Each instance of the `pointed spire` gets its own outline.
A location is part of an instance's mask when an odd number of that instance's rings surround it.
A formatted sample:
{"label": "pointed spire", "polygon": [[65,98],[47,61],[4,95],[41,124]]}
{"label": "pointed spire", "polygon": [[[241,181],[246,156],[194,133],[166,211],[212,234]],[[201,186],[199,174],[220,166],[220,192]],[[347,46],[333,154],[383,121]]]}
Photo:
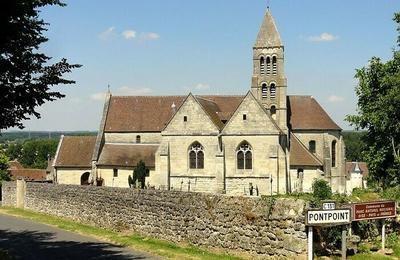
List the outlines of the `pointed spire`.
{"label": "pointed spire", "polygon": [[254,48],[273,47],[278,47],[282,46],[280,35],[277,29],[273,18],[270,9],[268,8],[266,12],[261,26],[255,43]]}

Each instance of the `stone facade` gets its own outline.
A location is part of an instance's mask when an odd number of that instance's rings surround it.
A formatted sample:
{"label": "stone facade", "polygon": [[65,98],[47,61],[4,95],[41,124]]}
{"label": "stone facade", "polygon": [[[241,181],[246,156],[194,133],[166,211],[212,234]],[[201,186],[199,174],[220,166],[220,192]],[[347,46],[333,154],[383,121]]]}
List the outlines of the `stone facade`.
{"label": "stone facade", "polygon": [[[104,187],[26,183],[25,199],[24,206],[27,209],[68,218],[84,223],[117,230],[134,230],[144,235],[176,242],[185,242],[203,247],[218,248],[228,251],[243,252],[264,257],[277,256],[292,258],[304,258],[307,246],[307,239],[304,222],[304,200],[282,199],[273,200],[250,197],[236,197],[212,194],[174,191],[144,190]],[[2,190],[8,205],[15,205],[15,183],[5,183]]]}

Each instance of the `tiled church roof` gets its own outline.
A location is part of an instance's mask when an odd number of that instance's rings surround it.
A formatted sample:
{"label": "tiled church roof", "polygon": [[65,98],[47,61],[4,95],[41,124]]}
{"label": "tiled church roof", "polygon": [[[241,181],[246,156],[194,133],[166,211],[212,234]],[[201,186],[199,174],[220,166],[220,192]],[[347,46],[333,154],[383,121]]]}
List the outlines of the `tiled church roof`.
{"label": "tiled church roof", "polygon": [[322,166],[322,163],[310,152],[309,151],[293,134],[291,134],[290,143],[290,165],[293,166]]}
{"label": "tiled church roof", "polygon": [[137,165],[140,160],[144,161],[146,167],[155,167],[155,154],[159,146],[160,145],[140,144],[116,144],[106,143],[103,148],[97,165],[102,166],[120,166],[133,167]]}
{"label": "tiled church roof", "polygon": [[[187,96],[111,96],[110,105],[107,115],[105,126],[105,132],[159,132],[163,130],[167,123],[178,109]],[[342,130],[329,116],[313,97],[309,96],[288,96],[288,108],[289,124],[292,130]],[[226,121],[230,118],[244,97],[245,96],[226,96],[209,95],[205,96],[194,96],[208,114],[215,125],[221,129]]]}
{"label": "tiled church roof", "polygon": [[55,163],[55,167],[91,167],[91,159],[96,139],[96,136],[64,136],[61,141],[61,145],[57,154]]}
{"label": "tiled church roof", "polygon": [[[159,132],[163,130],[167,123],[185,100],[186,96],[111,96],[110,105],[107,115],[105,127],[105,132]],[[208,114],[214,123],[221,128],[223,125],[221,120],[228,120],[243,98],[243,96],[194,96]]]}
{"label": "tiled church roof", "polygon": [[311,96],[288,96],[288,102],[289,124],[292,130],[342,130],[330,117],[315,99]]}

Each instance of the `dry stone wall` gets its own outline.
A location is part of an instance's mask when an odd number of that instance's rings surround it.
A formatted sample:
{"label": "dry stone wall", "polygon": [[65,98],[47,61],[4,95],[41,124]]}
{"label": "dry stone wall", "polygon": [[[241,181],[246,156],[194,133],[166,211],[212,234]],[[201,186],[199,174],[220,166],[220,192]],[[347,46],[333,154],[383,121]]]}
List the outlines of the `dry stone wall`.
{"label": "dry stone wall", "polygon": [[12,182],[3,182],[1,187],[2,189],[2,206],[16,206],[16,182],[14,181]]}
{"label": "dry stone wall", "polygon": [[[134,230],[148,236],[169,240],[175,242],[186,242],[196,245],[244,252],[265,257],[270,255],[297,258],[306,254],[307,243],[304,222],[304,200],[282,199],[273,200],[250,197],[236,197],[189,192],[149,190],[141,190],[122,188],[27,183],[26,187],[25,208],[32,210],[69,218],[81,222],[118,230]],[[6,196],[14,191],[6,184]]]}

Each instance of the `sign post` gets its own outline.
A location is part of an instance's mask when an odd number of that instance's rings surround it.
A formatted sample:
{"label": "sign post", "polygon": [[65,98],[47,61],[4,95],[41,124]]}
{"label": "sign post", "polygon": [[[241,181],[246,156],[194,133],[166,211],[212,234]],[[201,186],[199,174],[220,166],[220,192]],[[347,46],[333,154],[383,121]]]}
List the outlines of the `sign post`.
{"label": "sign post", "polygon": [[382,219],[382,228],[381,232],[382,240],[382,250],[386,249],[385,248],[385,219],[390,218],[396,218],[396,201],[376,201],[374,202],[360,203],[356,203],[352,204],[353,212],[354,212],[353,221],[368,220],[378,219]]}
{"label": "sign post", "polygon": [[[351,223],[351,208],[336,209],[335,203],[329,202],[324,202],[322,208],[323,209],[311,209],[307,210],[306,217],[306,224],[308,227],[308,260],[313,260],[313,226],[328,226],[345,225]],[[343,226],[342,231],[342,259],[346,259],[346,252],[347,250],[346,241],[347,229]]]}
{"label": "sign post", "polygon": [[313,228],[312,226],[308,226],[308,260],[313,260]]}
{"label": "sign post", "polygon": [[342,235],[341,248],[342,260],[346,260],[347,250],[347,230],[346,226],[343,225],[342,228]]}

